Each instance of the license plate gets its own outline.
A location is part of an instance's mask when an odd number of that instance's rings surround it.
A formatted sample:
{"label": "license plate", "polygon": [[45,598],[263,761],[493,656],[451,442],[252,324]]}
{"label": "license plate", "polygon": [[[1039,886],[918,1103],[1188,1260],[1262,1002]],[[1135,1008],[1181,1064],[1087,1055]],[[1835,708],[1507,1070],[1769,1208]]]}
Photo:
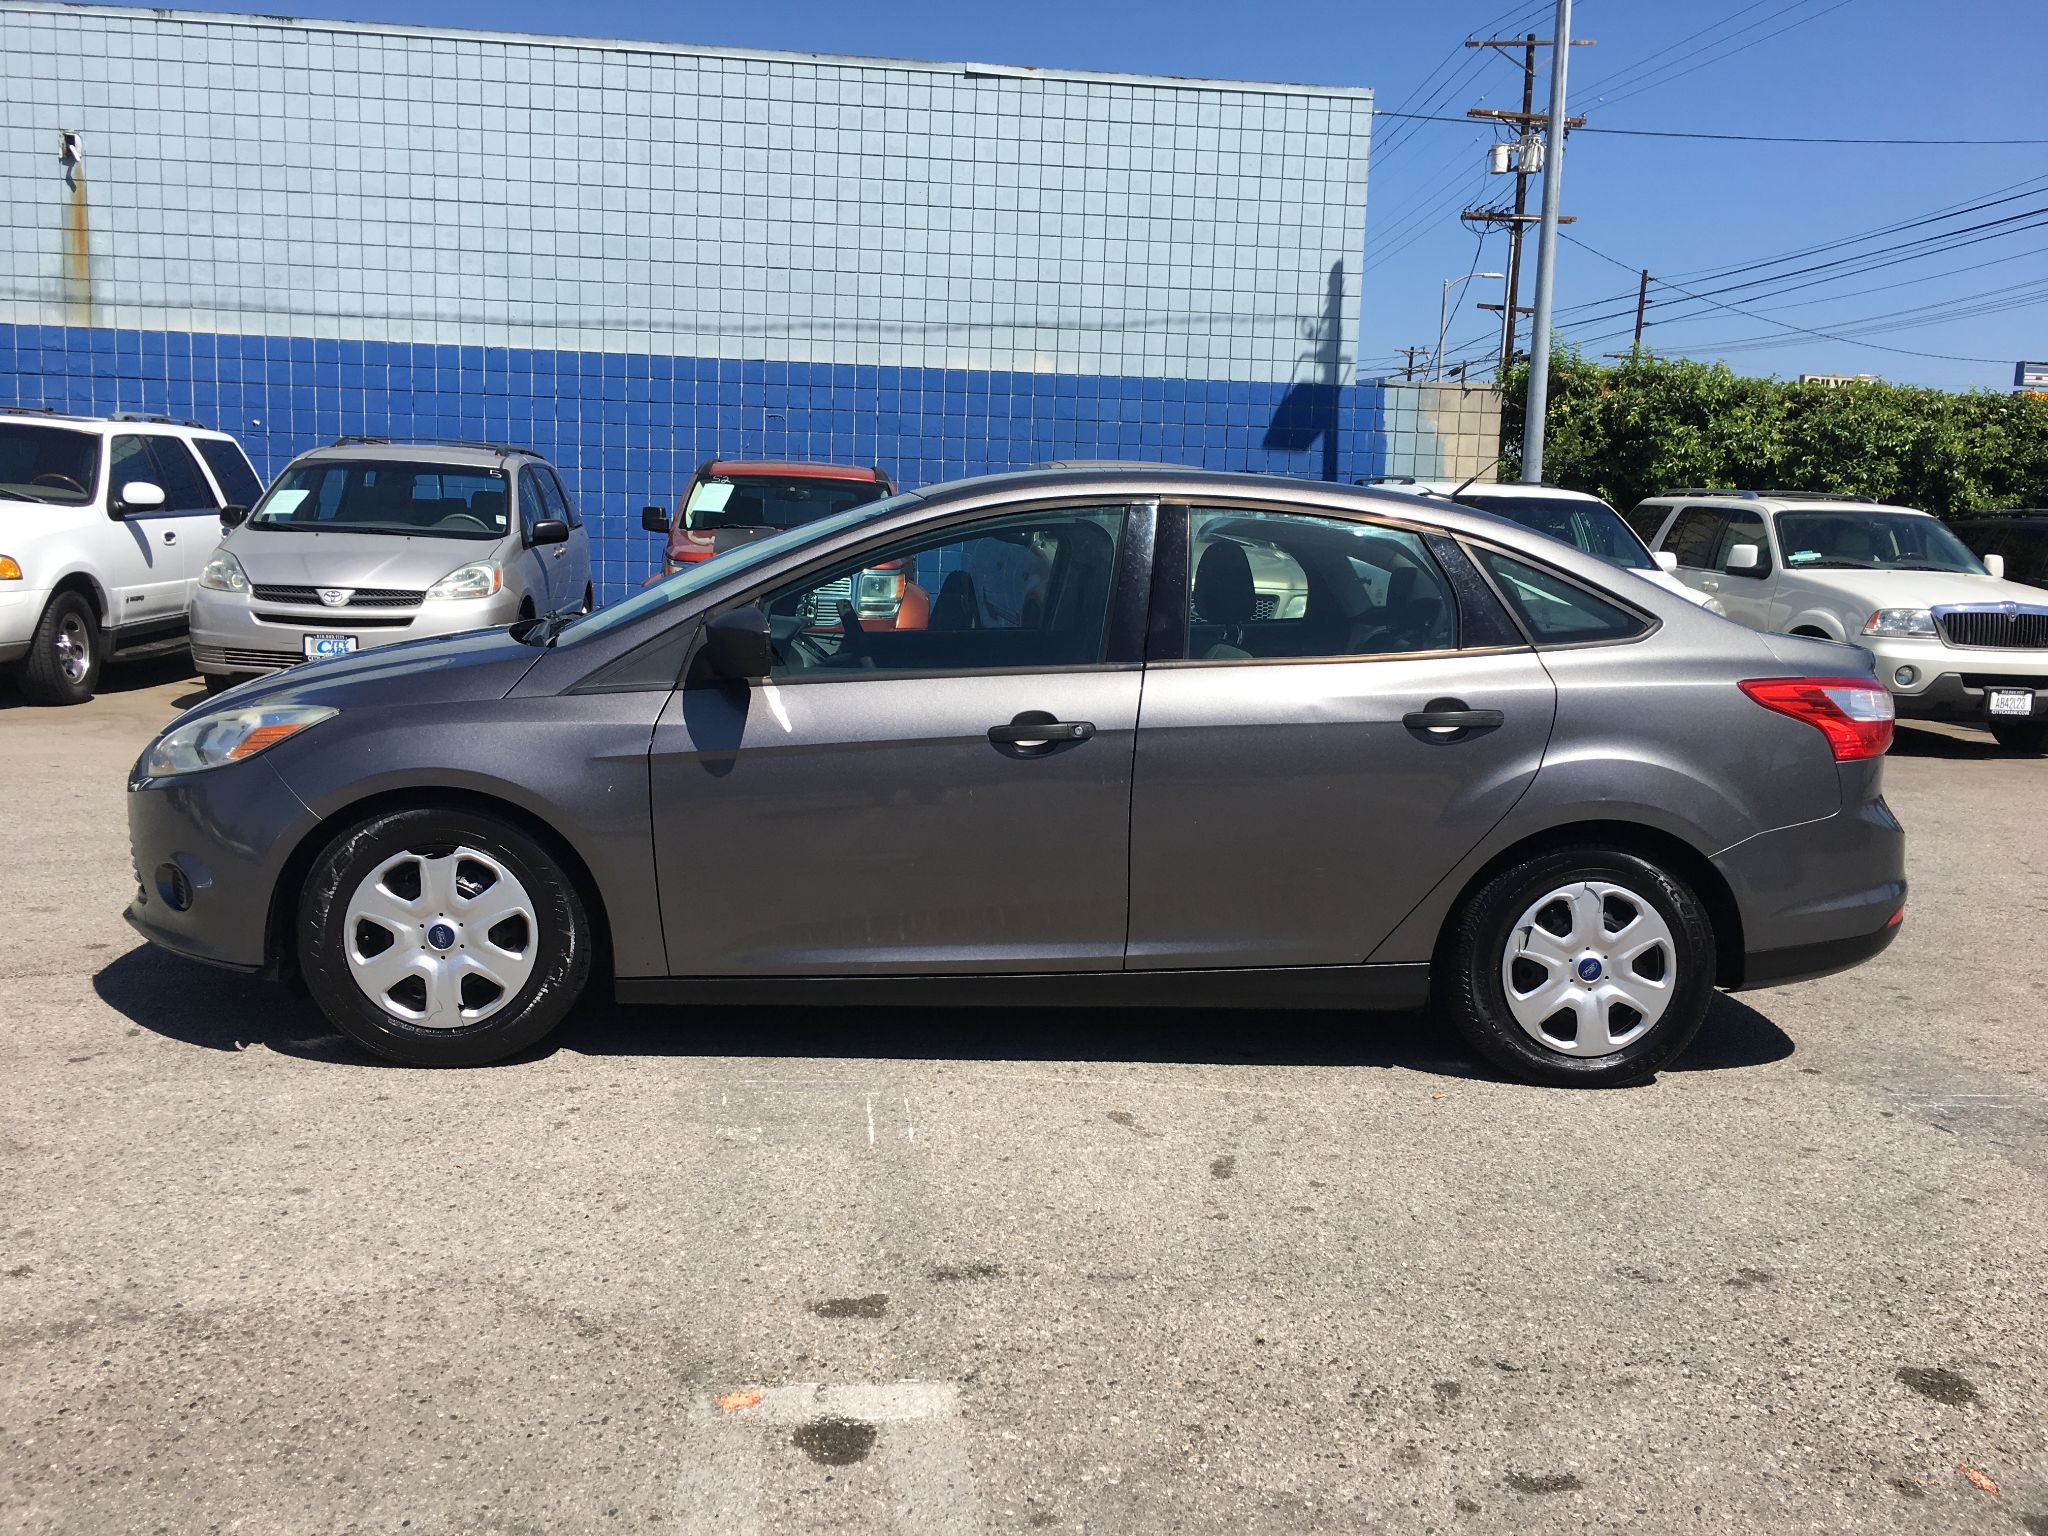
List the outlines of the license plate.
{"label": "license plate", "polygon": [[1992,689],[1989,694],[1989,713],[1993,715],[2014,715],[2027,716],[2033,713],[2034,693],[2030,689]]}
{"label": "license plate", "polygon": [[309,634],[304,637],[304,654],[307,660],[327,659],[346,655],[358,649],[358,637],[352,635],[330,634]]}

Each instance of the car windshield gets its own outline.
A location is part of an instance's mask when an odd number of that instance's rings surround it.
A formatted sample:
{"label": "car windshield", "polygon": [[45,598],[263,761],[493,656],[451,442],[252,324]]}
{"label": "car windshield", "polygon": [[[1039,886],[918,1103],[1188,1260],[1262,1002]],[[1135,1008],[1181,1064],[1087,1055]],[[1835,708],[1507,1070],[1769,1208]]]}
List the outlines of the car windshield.
{"label": "car windshield", "polygon": [[702,589],[776,561],[789,552],[816,541],[820,542],[885,516],[915,498],[910,493],[849,507],[836,514],[744,545],[711,561],[684,566],[676,573],[646,587],[628,599],[576,619],[555,634],[554,644],[580,644],[642,617],[681,602]]}
{"label": "car windshield", "polygon": [[501,539],[510,528],[506,476],[500,469],[415,462],[349,458],[310,461],[288,467],[254,508],[247,522],[253,528],[478,540]]}
{"label": "car windshield", "polygon": [[1777,513],[1777,528],[1785,565],[1789,568],[1892,569],[1987,574],[1983,563],[1935,517],[1917,513],[1860,511]]}
{"label": "car windshield", "polygon": [[0,423],[0,499],[79,506],[93,500],[98,482],[99,438],[96,434],[63,427],[24,423]]}
{"label": "car windshield", "polygon": [[684,510],[684,527],[691,532],[708,532],[726,528],[790,529],[883,498],[886,489],[878,480],[854,481],[815,476],[733,474],[717,475],[694,486]]}
{"label": "car windshield", "polygon": [[1653,570],[1657,568],[1645,545],[1613,509],[1602,501],[1569,499],[1563,497],[1499,496],[1467,491],[1456,498],[1459,503],[1503,517],[1533,531],[1543,533],[1617,567],[1632,570]]}

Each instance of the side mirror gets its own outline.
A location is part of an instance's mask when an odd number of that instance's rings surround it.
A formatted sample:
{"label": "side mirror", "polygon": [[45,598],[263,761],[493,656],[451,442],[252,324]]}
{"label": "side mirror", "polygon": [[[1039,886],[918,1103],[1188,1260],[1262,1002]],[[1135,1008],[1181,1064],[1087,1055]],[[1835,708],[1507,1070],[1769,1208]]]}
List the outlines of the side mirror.
{"label": "side mirror", "polygon": [[119,500],[120,510],[122,514],[148,511],[160,508],[165,504],[166,496],[162,488],[153,482],[135,480],[124,483],[119,489]]}
{"label": "side mirror", "polygon": [[644,531],[666,535],[671,527],[669,513],[662,507],[650,505],[641,509],[641,525]]}
{"label": "side mirror", "polygon": [[219,514],[221,524],[224,532],[229,531],[241,525],[247,518],[249,509],[243,506],[230,504],[222,507]]}
{"label": "side mirror", "polygon": [[1991,553],[1983,556],[1982,559],[1987,571],[1991,577],[2001,580],[2005,579],[2006,573],[2006,565],[2002,554]]}
{"label": "side mirror", "polygon": [[769,621],[760,608],[749,606],[730,610],[711,619],[704,629],[704,660],[712,676],[725,682],[743,682],[766,678],[770,673],[774,662]]}
{"label": "side mirror", "polygon": [[1724,569],[1729,572],[1755,572],[1760,565],[1760,548],[1752,544],[1736,545],[1729,551],[1724,562]]}
{"label": "side mirror", "polygon": [[1675,553],[1669,550],[1658,550],[1653,552],[1653,559],[1657,567],[1665,573],[1675,573],[1679,567],[1678,559]]}
{"label": "side mirror", "polygon": [[568,542],[570,530],[566,521],[559,519],[543,519],[535,523],[527,540],[531,547],[562,544]]}

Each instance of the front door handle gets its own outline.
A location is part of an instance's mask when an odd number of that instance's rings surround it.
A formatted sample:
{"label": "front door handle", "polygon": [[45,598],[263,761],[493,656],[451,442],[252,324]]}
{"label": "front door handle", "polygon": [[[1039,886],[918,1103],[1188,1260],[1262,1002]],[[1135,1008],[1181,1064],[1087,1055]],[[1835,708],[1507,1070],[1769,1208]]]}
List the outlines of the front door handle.
{"label": "front door handle", "polygon": [[165,530],[162,535],[163,542],[168,545],[176,544],[177,539],[177,535],[175,531],[171,530]]}
{"label": "front door handle", "polygon": [[1442,699],[1432,701],[1422,710],[1403,715],[1403,725],[1411,731],[1426,732],[1434,739],[1457,740],[1470,733],[1497,729],[1505,723],[1505,714],[1500,710],[1467,708],[1461,700]]}
{"label": "front door handle", "polygon": [[1042,711],[1028,711],[1018,715],[1009,723],[990,727],[986,733],[991,744],[1016,746],[1025,749],[1047,749],[1059,743],[1086,741],[1095,734],[1096,727],[1093,723],[1061,721]]}

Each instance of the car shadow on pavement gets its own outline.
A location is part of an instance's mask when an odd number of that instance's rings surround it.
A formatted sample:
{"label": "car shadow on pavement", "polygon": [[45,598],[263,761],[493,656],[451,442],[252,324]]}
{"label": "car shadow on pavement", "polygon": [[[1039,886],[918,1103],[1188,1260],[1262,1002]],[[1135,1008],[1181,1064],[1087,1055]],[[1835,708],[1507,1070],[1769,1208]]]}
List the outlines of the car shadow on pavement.
{"label": "car shadow on pavement", "polygon": [[1975,761],[2012,756],[1987,734],[1980,732],[1962,734],[1940,729],[1918,727],[1902,722],[1894,735],[1890,756]]}
{"label": "car shadow on pavement", "polygon": [[[206,695],[189,658],[183,655],[170,655],[104,665],[95,686],[95,696],[107,696],[144,691],[187,679],[193,680],[188,696],[182,694],[172,702],[180,710]],[[0,674],[0,710],[31,707],[12,678]]]}
{"label": "car shadow on pavement", "polygon": [[[595,995],[582,1003],[549,1041],[507,1064],[530,1062],[560,1051],[586,1055],[655,1057],[1073,1061],[1205,1065],[1350,1066],[1390,1068],[1469,1079],[1506,1080],[1467,1052],[1443,1020],[1429,1011],[1369,1016],[1333,1012],[1127,1008],[1025,1008],[627,1007]],[[132,1022],[167,1038],[208,1049],[235,1052],[259,1046],[295,1057],[367,1065],[382,1064],[335,1032],[312,1002],[278,985],[206,967],[143,945],[111,961],[93,979],[98,997]],[[1718,994],[1697,1040],[1669,1071],[1725,1070],[1764,1065],[1791,1056],[1796,1046],[1774,1022],[1741,1000]]]}

